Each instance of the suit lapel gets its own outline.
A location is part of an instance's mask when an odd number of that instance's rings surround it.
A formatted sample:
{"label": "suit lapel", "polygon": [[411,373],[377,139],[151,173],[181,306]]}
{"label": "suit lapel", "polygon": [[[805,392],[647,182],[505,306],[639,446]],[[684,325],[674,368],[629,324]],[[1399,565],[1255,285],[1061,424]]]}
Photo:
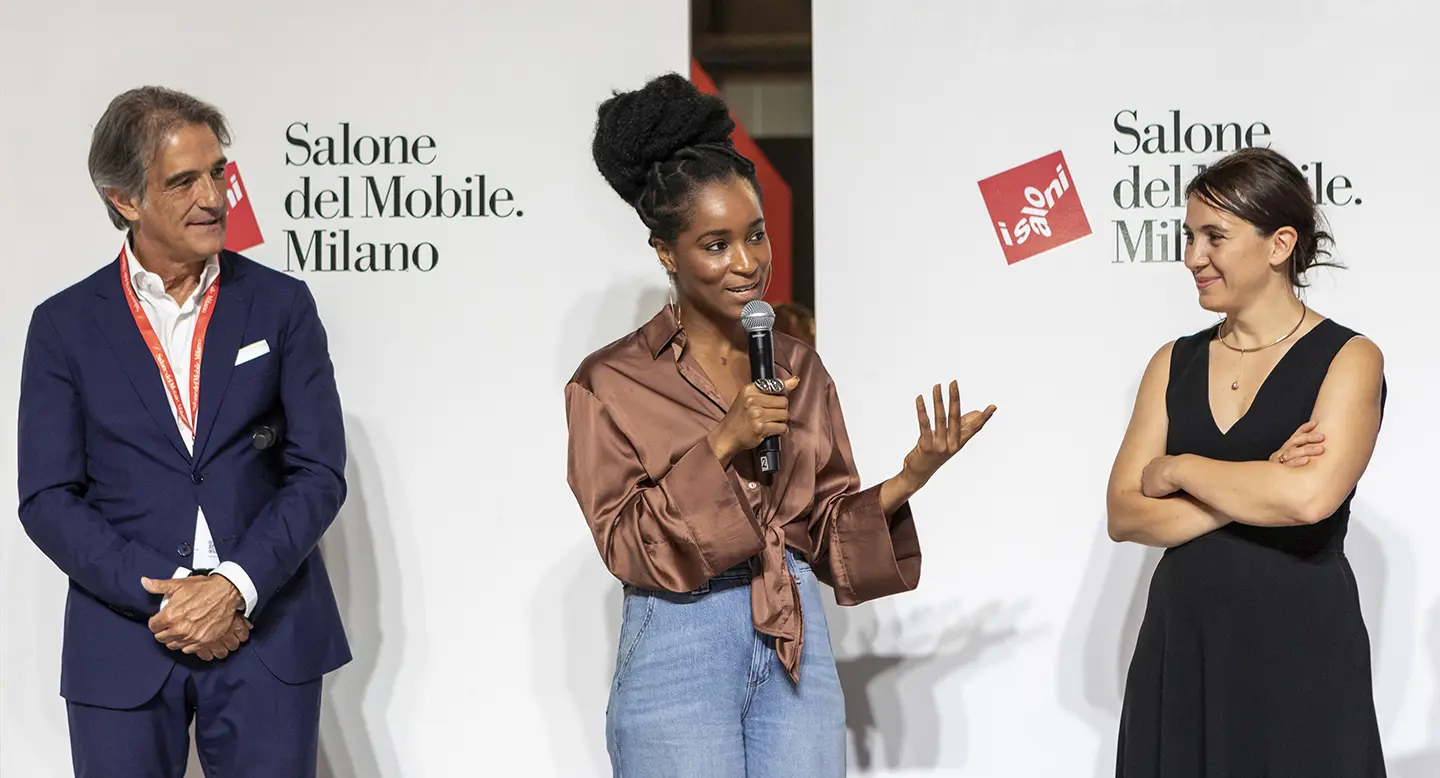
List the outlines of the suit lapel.
{"label": "suit lapel", "polygon": [[179,433],[177,420],[171,410],[159,369],[129,309],[121,284],[119,264],[118,260],[109,266],[110,272],[101,274],[96,292],[101,301],[92,311],[101,332],[117,358],[142,403],[176,451],[188,460],[190,456]]}
{"label": "suit lapel", "polygon": [[211,437],[218,412],[234,369],[234,365],[246,329],[251,301],[234,256],[224,252],[221,256],[220,288],[215,310],[207,333],[201,367],[200,396],[195,449],[197,462],[201,460]]}

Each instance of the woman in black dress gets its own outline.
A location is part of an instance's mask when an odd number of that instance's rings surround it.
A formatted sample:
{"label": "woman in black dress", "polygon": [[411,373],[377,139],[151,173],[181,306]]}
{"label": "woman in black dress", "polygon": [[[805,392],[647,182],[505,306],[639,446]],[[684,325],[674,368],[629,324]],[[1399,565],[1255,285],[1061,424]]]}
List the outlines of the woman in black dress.
{"label": "woman in black dress", "polygon": [[1352,571],[1343,551],[1351,499],[1376,444],[1385,398],[1382,353],[1371,341],[1308,308],[1297,296],[1304,272],[1322,261],[1328,241],[1305,180],[1292,163],[1268,148],[1238,151],[1201,173],[1187,186],[1185,265],[1193,274],[1202,308],[1224,315],[1220,324],[1161,347],[1147,367],[1107,491],[1110,537],[1168,549],[1154,571],[1146,611],[1127,680],[1118,745],[1117,776],[1128,778],[1377,778],[1385,773],[1372,692],[1369,643]]}

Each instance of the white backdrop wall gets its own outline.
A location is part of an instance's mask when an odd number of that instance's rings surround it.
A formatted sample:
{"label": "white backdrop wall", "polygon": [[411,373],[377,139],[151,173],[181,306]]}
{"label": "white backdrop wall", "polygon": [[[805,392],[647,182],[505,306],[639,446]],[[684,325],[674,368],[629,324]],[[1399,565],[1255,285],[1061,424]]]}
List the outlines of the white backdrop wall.
{"label": "white backdrop wall", "polygon": [[[814,6],[816,277],[819,344],[849,410],[859,465],[871,478],[887,474],[913,440],[913,393],[957,376],[967,407],[1000,406],[988,429],[916,501],[926,567],[919,591],[853,612],[836,629],[857,749],[854,771],[893,775],[987,778],[1112,775],[1122,687],[1157,552],[1107,540],[1104,487],[1146,361],[1162,343],[1215,322],[1199,308],[1189,274],[1156,244],[1132,260],[1117,220],[1135,242],[1147,218],[1156,234],[1184,210],[1167,206],[1164,183],[1220,156],[1201,127],[1190,132],[1195,150],[1172,151],[1176,110],[1184,127],[1233,123],[1295,160],[1320,182],[1345,270],[1317,272],[1308,300],[1316,309],[1374,338],[1385,352],[1390,390],[1385,429],[1356,499],[1348,546],[1372,640],[1376,701],[1392,777],[1440,776],[1440,573],[1430,562],[1440,551],[1431,449],[1440,432],[1434,389],[1440,376],[1432,293],[1440,281],[1427,230],[1440,67],[1429,33],[1440,24],[1440,9],[1420,0],[1294,4],[1262,0],[1173,3],[978,0],[964,3],[827,0]],[[1091,234],[1010,265],[978,182],[1058,151]],[[1018,188],[996,218],[1013,231],[1023,201]],[[1134,208],[1133,165],[1156,207]],[[1055,171],[1029,181],[1042,190]],[[873,326],[888,310],[892,325]]]}
{"label": "white backdrop wall", "polygon": [[[638,221],[596,173],[588,151],[596,106],[615,88],[634,88],[663,71],[688,72],[688,8],[672,0],[585,2],[252,2],[230,8],[181,6],[149,0],[122,5],[86,2],[5,4],[0,14],[0,229],[7,261],[0,313],[0,473],[15,474],[14,423],[24,334],[32,306],[114,258],[120,244],[87,180],[85,162],[91,129],[114,94],[151,82],[190,91],[225,110],[236,131],[233,149],[266,241],[248,255],[308,280],[328,329],[349,435],[350,500],[323,542],[357,659],[326,682],[321,773],[348,778],[388,776],[572,776],[608,774],[602,724],[620,602],[566,486],[562,385],[584,355],[647,319],[664,299],[663,280]],[[71,774],[58,667],[65,579],[12,521],[0,522],[0,684],[0,775],[27,778]],[[509,218],[364,218],[363,176],[405,176],[405,187],[455,187],[477,173],[513,195]],[[319,229],[350,229],[353,241],[431,243],[440,256],[433,271],[377,273],[300,271],[287,255],[287,229],[306,242]],[[430,165],[296,166],[307,155],[286,136],[339,136],[344,122],[353,135],[432,137]],[[292,219],[284,203],[307,175],[316,189],[351,177],[355,215],[349,220]]]}

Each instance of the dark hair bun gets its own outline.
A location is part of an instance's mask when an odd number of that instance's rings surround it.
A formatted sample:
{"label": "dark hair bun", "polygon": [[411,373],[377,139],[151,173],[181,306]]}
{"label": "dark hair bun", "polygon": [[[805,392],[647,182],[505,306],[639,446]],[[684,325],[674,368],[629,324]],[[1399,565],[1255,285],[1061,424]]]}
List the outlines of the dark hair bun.
{"label": "dark hair bun", "polygon": [[1185,197],[1195,196],[1212,207],[1231,214],[1253,225],[1261,235],[1267,238],[1284,226],[1296,231],[1297,239],[1286,265],[1287,277],[1295,288],[1308,286],[1303,274],[1317,266],[1342,267],[1329,259],[1330,253],[1326,247],[1334,244],[1332,236],[1326,231],[1324,215],[1313,199],[1309,184],[1302,173],[1290,160],[1270,148],[1251,147],[1235,151],[1199,172],[1186,187]]}
{"label": "dark hair bun", "polygon": [[593,158],[601,174],[622,199],[634,205],[645,189],[647,177],[655,163],[668,161],[683,149],[701,144],[728,144],[734,123],[722,98],[702,92],[687,79],[675,72],[652,79],[640,90],[616,93],[599,107],[592,148]]}

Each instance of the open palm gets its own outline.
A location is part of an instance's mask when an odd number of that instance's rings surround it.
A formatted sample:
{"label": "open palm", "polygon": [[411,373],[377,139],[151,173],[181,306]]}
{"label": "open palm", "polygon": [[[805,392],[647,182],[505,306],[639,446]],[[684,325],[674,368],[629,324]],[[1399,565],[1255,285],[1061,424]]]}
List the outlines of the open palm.
{"label": "open palm", "polygon": [[958,382],[952,381],[949,386],[949,402],[947,408],[940,383],[933,387],[933,400],[935,415],[933,427],[923,395],[916,396],[916,409],[920,433],[916,446],[905,456],[904,468],[923,484],[943,465],[958,452],[984,427],[996,410],[996,406],[990,405],[983,410],[961,413]]}

